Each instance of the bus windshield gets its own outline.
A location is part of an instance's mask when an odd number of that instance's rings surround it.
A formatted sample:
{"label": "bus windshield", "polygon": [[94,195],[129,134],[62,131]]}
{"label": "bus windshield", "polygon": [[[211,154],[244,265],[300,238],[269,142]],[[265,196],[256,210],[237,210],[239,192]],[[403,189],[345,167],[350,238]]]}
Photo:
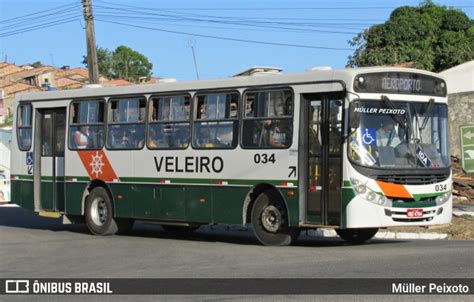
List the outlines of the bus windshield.
{"label": "bus windshield", "polygon": [[418,168],[444,168],[450,165],[447,125],[447,104],[435,104],[433,100],[425,102],[382,101],[378,100],[361,100],[351,102],[350,113],[350,128],[348,156],[355,163],[366,167],[411,169]]}

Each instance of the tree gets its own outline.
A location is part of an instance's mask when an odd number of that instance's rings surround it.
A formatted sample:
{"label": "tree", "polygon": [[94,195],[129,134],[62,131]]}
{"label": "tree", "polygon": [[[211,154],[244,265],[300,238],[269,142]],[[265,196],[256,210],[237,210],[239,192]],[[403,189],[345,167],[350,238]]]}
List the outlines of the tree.
{"label": "tree", "polygon": [[348,44],[357,47],[353,55],[348,57],[348,67],[386,65],[390,65],[413,62],[417,68],[437,72],[474,59],[474,22],[462,11],[437,5],[430,0],[425,0],[417,7],[406,6],[395,9],[390,16],[389,20],[382,24],[372,26],[354,37]]}
{"label": "tree", "polygon": [[[122,45],[118,47],[112,52],[105,48],[97,47],[97,56],[99,73],[107,78],[116,79],[125,79],[129,81],[137,82],[141,76],[149,78],[152,74],[151,70],[153,65],[149,61],[147,57],[140,53],[128,47]],[[87,66],[87,56],[83,56],[83,64]]]}
{"label": "tree", "polygon": [[32,67],[39,68],[45,66],[40,62],[42,61],[38,61],[34,62],[30,64]]}
{"label": "tree", "polygon": [[[98,47],[97,48],[96,52],[97,54],[97,60],[99,72],[102,75],[107,78],[113,78],[112,61],[112,52],[106,48]],[[84,58],[83,59],[82,64],[84,64],[87,68],[88,66],[88,60],[87,55],[82,57]]]}
{"label": "tree", "polygon": [[115,78],[122,78],[131,81],[138,81],[139,77],[144,77],[148,78],[152,76],[151,75],[152,64],[144,55],[125,46],[120,46],[112,53],[112,68]]}

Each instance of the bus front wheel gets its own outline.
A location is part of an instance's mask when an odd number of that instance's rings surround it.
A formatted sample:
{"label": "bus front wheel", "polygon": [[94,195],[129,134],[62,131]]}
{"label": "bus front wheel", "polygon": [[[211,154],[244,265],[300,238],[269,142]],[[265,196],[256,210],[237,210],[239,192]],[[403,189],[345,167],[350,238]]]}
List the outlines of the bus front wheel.
{"label": "bus front wheel", "polygon": [[251,215],[251,220],[254,234],[261,244],[268,246],[284,246],[289,245],[299,237],[300,230],[296,228],[292,228],[288,226],[288,214],[285,206],[279,195],[273,191],[266,191],[258,196],[252,208]]}
{"label": "bus front wheel", "polygon": [[86,200],[85,217],[87,226],[91,233],[98,235],[112,235],[118,233],[124,233],[130,230],[133,226],[133,220],[125,219],[118,219],[113,217],[113,210],[111,198],[106,190],[102,187],[96,187],[91,191]]}
{"label": "bus front wheel", "polygon": [[339,237],[348,242],[353,243],[362,243],[367,241],[374,237],[377,232],[378,232],[378,228],[360,228],[356,229],[337,229],[335,230]]}

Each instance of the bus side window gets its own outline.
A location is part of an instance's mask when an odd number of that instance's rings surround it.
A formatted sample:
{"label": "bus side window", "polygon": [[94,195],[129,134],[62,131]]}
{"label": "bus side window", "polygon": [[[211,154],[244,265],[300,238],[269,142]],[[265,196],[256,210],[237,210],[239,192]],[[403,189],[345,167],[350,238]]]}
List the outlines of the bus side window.
{"label": "bus side window", "polygon": [[19,106],[17,118],[18,142],[19,150],[26,151],[30,150],[32,141],[32,104],[25,104]]}
{"label": "bus side window", "polygon": [[93,150],[102,149],[104,145],[104,119],[105,115],[104,110],[105,105],[103,100],[87,100],[85,101],[80,101],[72,102],[70,109],[69,136],[69,149],[74,150]]}
{"label": "bus side window", "polygon": [[147,147],[150,149],[183,149],[188,148],[190,136],[190,124],[189,120],[190,116],[190,96],[178,96],[152,97],[149,110],[150,114],[148,129]]}
{"label": "bus side window", "polygon": [[107,130],[107,149],[142,149],[145,143],[145,127],[146,99],[143,97],[136,97],[134,98],[125,98],[113,99],[109,101],[109,114]]}
{"label": "bus side window", "polygon": [[210,149],[214,148],[225,149],[232,149],[237,146],[238,128],[238,105],[239,95],[236,93],[216,93],[212,94],[199,95],[195,98],[196,110],[196,117],[194,122],[193,143],[193,148],[204,149]]}
{"label": "bus side window", "polygon": [[250,92],[246,93],[244,98],[245,114],[243,121],[243,125],[242,146],[250,148],[288,148],[292,141],[293,129],[292,125],[293,105],[293,100],[291,91],[287,90],[270,90],[266,91]]}

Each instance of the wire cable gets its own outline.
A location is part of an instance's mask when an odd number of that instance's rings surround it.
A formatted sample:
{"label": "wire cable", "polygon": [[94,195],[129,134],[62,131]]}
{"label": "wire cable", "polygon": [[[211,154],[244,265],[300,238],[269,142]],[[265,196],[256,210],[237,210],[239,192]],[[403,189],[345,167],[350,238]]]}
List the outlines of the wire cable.
{"label": "wire cable", "polygon": [[150,27],[130,24],[114,21],[109,21],[96,18],[95,20],[101,22],[121,25],[136,28],[145,29],[162,32],[177,34],[185,35],[190,36],[223,40],[239,42],[258,44],[278,46],[295,47],[299,48],[316,49],[326,50],[347,51],[353,51],[353,48],[346,48],[328,47],[311,45],[295,44],[275,42],[263,41],[245,39],[233,38],[229,37],[217,36],[186,32],[161,29]]}

